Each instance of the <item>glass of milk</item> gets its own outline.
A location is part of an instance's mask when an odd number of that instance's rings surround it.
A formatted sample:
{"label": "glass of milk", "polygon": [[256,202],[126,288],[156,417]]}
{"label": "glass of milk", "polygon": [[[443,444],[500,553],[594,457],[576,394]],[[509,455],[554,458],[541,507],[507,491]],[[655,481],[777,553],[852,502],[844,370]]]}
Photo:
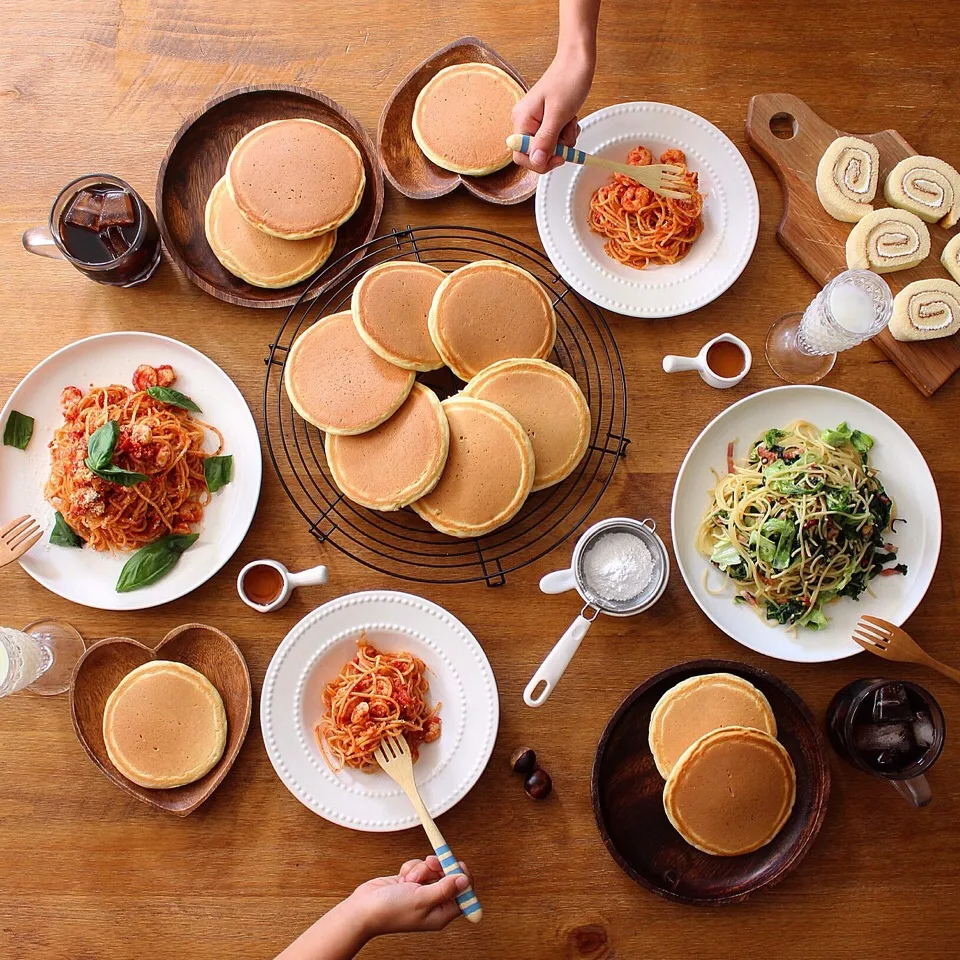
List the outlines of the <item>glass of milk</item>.
{"label": "glass of milk", "polygon": [[814,383],[823,378],[833,368],[837,353],[858,345],[880,333],[888,324],[893,312],[893,297],[888,285],[879,275],[867,270],[846,270],[826,285],[804,312],[787,314],[772,325],[767,337],[765,353],[770,366],[780,378],[792,383]]}
{"label": "glass of milk", "polygon": [[42,695],[56,695],[67,691],[70,687],[74,666],[86,647],[78,632],[70,625],[59,621],[45,620],[34,622],[22,630],[0,626],[0,699],[24,689]]}

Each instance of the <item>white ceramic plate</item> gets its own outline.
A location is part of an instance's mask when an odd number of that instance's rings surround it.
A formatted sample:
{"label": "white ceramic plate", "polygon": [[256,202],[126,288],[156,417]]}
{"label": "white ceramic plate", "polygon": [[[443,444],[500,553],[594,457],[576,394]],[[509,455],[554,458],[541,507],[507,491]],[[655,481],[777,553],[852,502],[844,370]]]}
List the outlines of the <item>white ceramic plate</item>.
{"label": "white ceramic plate", "polygon": [[[785,386],[756,393],[730,406],[712,421],[695,440],[681,466],[674,490],[671,521],[674,550],[684,582],[705,614],[730,637],[750,649],[775,658],[798,662],[820,662],[840,659],[861,652],[851,637],[856,622],[865,612],[901,625],[924,598],[936,568],[941,544],[941,518],[939,500],[932,475],[919,449],[901,426],[875,406],[855,396],[836,390],[815,386]],[[739,458],[754,440],[771,428],[802,418],[824,429],[844,421],[876,438],[870,457],[888,494],[895,500],[897,516],[905,519],[888,538],[897,545],[899,561],[908,564],[908,576],[875,578],[858,602],[843,597],[823,608],[830,624],[819,632],[801,628],[795,631],[767,622],[743,605],[734,604],[732,586],[719,596],[712,596],[705,588],[704,575],[708,570],[710,589],[717,589],[726,579],[695,547],[699,523],[711,503],[710,492],[715,485],[714,469],[725,473],[727,442],[736,440],[735,456]]]}
{"label": "white ceramic plate", "polygon": [[759,205],[755,183],[744,159],[732,142],[713,124],[691,112],[675,106],[652,102],[635,102],[606,107],[582,119],[578,149],[624,163],[629,150],[638,144],[648,147],[657,159],[667,148],[683,149],[690,169],[699,173],[699,188],[706,196],[703,212],[704,230],[686,257],[677,264],[636,269],[619,264],[603,251],[604,239],[587,227],[590,196],[611,176],[608,171],[567,162],[539,180],[536,198],[536,215],[542,246],[568,285],[598,305],[622,314],[646,319],[682,315],[710,303],[728,289],[742,273],[754,249],[759,226]]}
{"label": "white ceramic plate", "polygon": [[[253,518],[259,497],[262,467],[257,428],[244,398],[229,377],[208,357],[177,340],[149,333],[119,332],[82,339],[54,353],[36,367],[19,384],[0,413],[1,426],[12,408],[35,418],[34,434],[26,451],[0,445],[0,521],[30,512],[45,527],[44,539],[19,561],[24,570],[46,588],[72,602],[104,610],[131,610],[149,608],[182,597],[208,580],[230,559],[242,541]],[[183,554],[175,568],[155,585],[123,594],[115,592],[116,579],[130,554],[121,555],[49,545],[48,538],[54,522],[54,510],[44,499],[43,490],[49,471],[49,445],[55,428],[63,423],[58,401],[63,387],[73,385],[83,389],[115,383],[130,385],[135,368],[144,362],[152,365],[171,364],[177,375],[176,388],[191,397],[202,409],[201,419],[220,428],[225,440],[223,453],[234,455],[233,481],[216,493],[205,511],[199,540]],[[211,450],[215,448],[215,437],[207,435]]]}
{"label": "white ceramic plate", "polygon": [[268,755],[280,779],[304,805],[329,821],[360,831],[385,832],[414,827],[419,821],[403,791],[381,770],[368,774],[346,769],[335,775],[325,764],[314,731],[323,714],[322,689],[356,653],[356,641],[365,629],[369,643],[386,652],[410,651],[427,666],[431,701],[441,701],[442,733],[435,742],[422,745],[414,774],[423,799],[432,816],[439,816],[463,798],[482,774],[493,750],[499,723],[498,693],[493,672],[481,646],[464,625],[437,604],[404,593],[389,591],[354,593],[321,606],[299,622],[280,644],[267,670],[261,697],[261,727]]}

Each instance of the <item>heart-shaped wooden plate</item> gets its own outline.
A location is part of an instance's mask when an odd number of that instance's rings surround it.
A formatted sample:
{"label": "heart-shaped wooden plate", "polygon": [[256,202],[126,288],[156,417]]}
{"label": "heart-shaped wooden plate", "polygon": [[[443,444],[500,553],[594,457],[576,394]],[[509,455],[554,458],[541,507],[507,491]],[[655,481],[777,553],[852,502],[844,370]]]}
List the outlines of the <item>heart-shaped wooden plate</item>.
{"label": "heart-shaped wooden plate", "polygon": [[[133,639],[121,637],[106,639],[88,648],[77,664],[70,696],[71,715],[77,736],[89,756],[105,776],[131,795],[152,807],[186,817],[209,798],[233,765],[248,731],[252,709],[252,688],[248,669],[242,653],[226,634],[210,626],[193,623],[176,627],[153,649]],[[155,659],[181,662],[204,674],[221,693],[227,716],[227,742],[222,758],[206,775],[193,783],[172,789],[151,789],[140,786],[125,778],[113,764],[107,753],[103,733],[103,714],[107,699],[123,677],[138,666]]]}
{"label": "heart-shaped wooden plate", "polygon": [[416,142],[412,129],[412,119],[415,102],[423,86],[441,70],[452,65],[471,62],[487,63],[502,69],[511,76],[527,91],[527,84],[517,71],[491,48],[475,37],[464,37],[447,45],[425,60],[403,79],[389,99],[380,118],[377,142],[382,169],[389,181],[404,195],[413,199],[431,199],[446,195],[462,184],[469,192],[486,201],[502,205],[516,204],[530,198],[536,190],[538,174],[512,163],[503,169],[483,177],[463,176],[437,166],[425,156]]}

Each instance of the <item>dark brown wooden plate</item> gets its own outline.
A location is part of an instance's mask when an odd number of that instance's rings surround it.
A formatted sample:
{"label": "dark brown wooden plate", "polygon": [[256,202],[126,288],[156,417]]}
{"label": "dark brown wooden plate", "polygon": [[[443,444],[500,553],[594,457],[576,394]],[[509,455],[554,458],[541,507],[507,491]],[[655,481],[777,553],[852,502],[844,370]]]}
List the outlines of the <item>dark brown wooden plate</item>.
{"label": "dark brown wooden plate", "polygon": [[421,151],[413,135],[412,119],[415,102],[423,86],[442,69],[457,64],[472,62],[486,63],[500,68],[514,78],[526,91],[528,86],[518,72],[491,48],[475,37],[464,37],[447,45],[425,60],[403,79],[389,99],[380,118],[377,140],[381,166],[389,181],[405,196],[415,199],[431,199],[446,195],[462,184],[469,192],[486,201],[503,205],[517,204],[530,198],[536,190],[538,174],[512,163],[500,171],[481,177],[462,176],[435,165]]}
{"label": "dark brown wooden plate", "polygon": [[[247,132],[268,121],[303,117],[327,124],[350,138],[362,153],[367,185],[358,210],[338,231],[336,246],[328,259],[328,264],[374,236],[382,213],[384,194],[383,178],[373,144],[357,120],[341,106],[318,92],[292,85],[245,86],[211,100],[183,123],[171,142],[160,168],[156,192],[157,218],[165,248],[186,276],[204,291],[226,302],[254,308],[276,308],[293,306],[308,287],[311,279],[277,290],[259,288],[231,274],[220,264],[205,239],[204,210],[210,191],[223,174],[232,149]],[[314,299],[324,289],[320,285],[308,292],[307,299]]]}
{"label": "dark brown wooden plate", "polygon": [[[208,799],[232,767],[248,731],[252,709],[252,689],[248,669],[242,653],[227,635],[212,627],[194,623],[175,628],[153,649],[129,638],[109,638],[89,647],[76,665],[70,697],[71,714],[77,736],[89,756],[105,776],[131,795],[152,807],[186,817]],[[103,735],[103,714],[107,699],[123,677],[136,667],[155,659],[163,659],[184,663],[205,675],[220,692],[227,715],[227,741],[222,758],[205,776],[191,784],[171,789],[149,789],[127,780],[114,766],[107,753]]]}
{"label": "dark brown wooden plate", "polygon": [[[696,905],[715,905],[740,902],[759,889],[773,885],[794,869],[809,849],[823,822],[830,790],[830,774],[824,739],[807,706],[788,686],[769,673],[744,663],[721,660],[701,660],[673,666],[643,682],[617,708],[600,738],[592,776],[592,800],[600,834],[614,859],[638,884],[670,900]],[[784,828],[770,844],[750,854],[734,857],[713,857],[693,848],[676,832],[664,812],[662,800],[664,782],[656,767],[648,745],[649,722],[653,706],[670,687],[695,675],[724,671],[743,677],[761,690],[768,699],[776,717],[779,739],[791,756],[797,772],[797,793],[794,809]]]}

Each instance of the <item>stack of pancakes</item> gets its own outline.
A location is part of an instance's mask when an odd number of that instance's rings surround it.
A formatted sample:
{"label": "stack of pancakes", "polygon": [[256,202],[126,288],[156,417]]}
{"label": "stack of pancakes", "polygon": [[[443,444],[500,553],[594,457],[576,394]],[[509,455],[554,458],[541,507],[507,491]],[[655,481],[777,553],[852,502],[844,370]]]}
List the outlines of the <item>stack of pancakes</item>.
{"label": "stack of pancakes", "polygon": [[686,841],[703,852],[717,856],[734,856],[749,853],[771,842],[787,822],[796,800],[796,774],[791,758],[778,739],[774,713],[762,692],[743,678],[726,672],[695,676],[670,688],[652,710],[648,741],[658,770],[666,781],[662,802],[669,821]]}
{"label": "stack of pancakes", "polygon": [[[412,261],[393,261],[372,267],[355,285],[350,310],[324,317],[295,339],[284,366],[284,384],[291,404],[304,419],[325,432],[325,455],[335,482],[346,497],[368,508],[389,512],[409,506],[437,530],[458,537],[476,537],[493,531],[515,516],[531,491],[554,485],[569,476],[586,453],[591,419],[588,404],[574,378],[547,360],[556,338],[556,318],[549,295],[532,274],[500,260],[472,261],[449,274],[429,265]],[[467,384],[459,394],[440,402],[432,390],[415,381],[417,372],[436,370],[446,365]]]}
{"label": "stack of pancakes", "polygon": [[349,219],[359,206],[365,186],[365,173],[361,153],[350,139],[322,122],[299,118],[268,122],[252,130],[237,143],[228,160],[225,173],[210,192],[205,209],[205,235],[214,255],[228,271],[254,285],[266,288],[285,288],[310,276],[326,262],[336,244],[337,228]]}

